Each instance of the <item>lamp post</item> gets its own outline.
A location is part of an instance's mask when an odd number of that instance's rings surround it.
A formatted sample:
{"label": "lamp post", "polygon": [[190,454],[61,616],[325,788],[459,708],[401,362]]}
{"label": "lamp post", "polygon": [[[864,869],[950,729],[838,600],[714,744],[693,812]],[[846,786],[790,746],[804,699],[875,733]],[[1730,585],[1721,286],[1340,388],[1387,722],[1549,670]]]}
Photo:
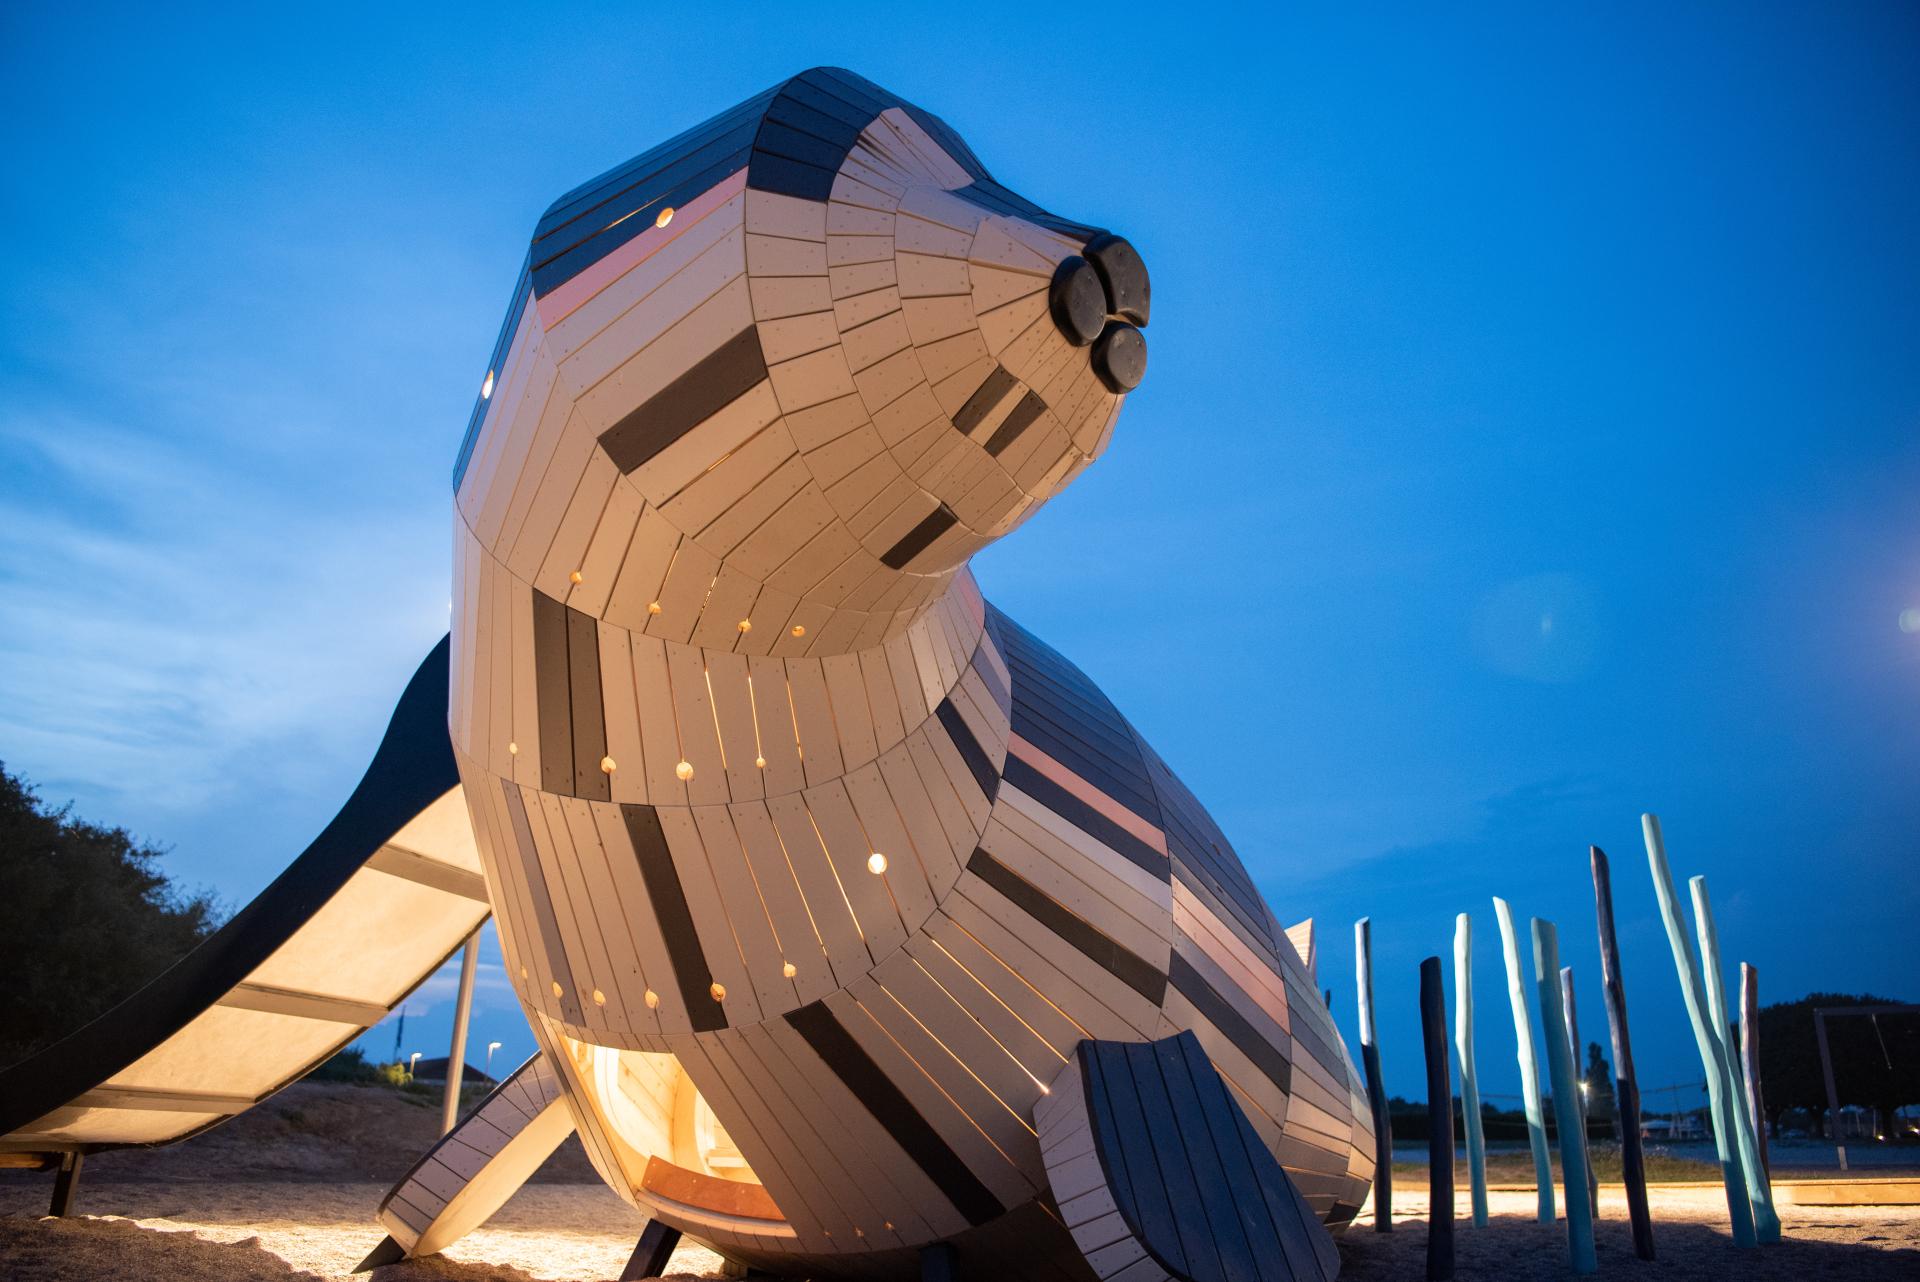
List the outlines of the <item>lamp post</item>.
{"label": "lamp post", "polygon": [[408,1076],[409,1080],[413,1079],[416,1062],[420,1058],[421,1052],[415,1052],[411,1053],[408,1063]]}
{"label": "lamp post", "polygon": [[486,1068],[490,1076],[490,1070],[491,1056],[496,1049],[500,1047],[502,1043],[498,1041],[490,1041],[487,1046]]}

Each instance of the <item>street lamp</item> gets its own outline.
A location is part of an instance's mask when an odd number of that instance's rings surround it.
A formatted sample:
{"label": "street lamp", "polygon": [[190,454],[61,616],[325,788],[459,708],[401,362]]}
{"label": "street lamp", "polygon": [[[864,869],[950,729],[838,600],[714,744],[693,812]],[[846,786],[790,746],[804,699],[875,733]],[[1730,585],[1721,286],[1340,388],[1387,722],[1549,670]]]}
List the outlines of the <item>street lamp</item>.
{"label": "street lamp", "polygon": [[490,1068],[491,1056],[495,1050],[503,1044],[499,1041],[490,1041],[487,1046],[486,1067],[490,1076]]}
{"label": "street lamp", "polygon": [[408,1065],[408,1076],[409,1080],[413,1079],[415,1066],[422,1053],[417,1051],[410,1054]]}

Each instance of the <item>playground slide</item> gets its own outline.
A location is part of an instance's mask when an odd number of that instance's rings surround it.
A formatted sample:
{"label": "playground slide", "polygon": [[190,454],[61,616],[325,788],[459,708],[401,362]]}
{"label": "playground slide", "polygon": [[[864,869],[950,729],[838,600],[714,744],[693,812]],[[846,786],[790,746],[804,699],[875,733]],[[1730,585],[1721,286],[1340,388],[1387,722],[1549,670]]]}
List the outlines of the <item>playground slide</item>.
{"label": "playground slide", "polygon": [[[14,1165],[124,1146],[164,1144],[194,1135],[262,1101],[315,1067],[377,1022],[460,947],[489,914],[487,894],[447,732],[449,644],[444,638],[427,656],[407,686],[366,774],[334,819],[273,883],[213,936],[123,1002],[63,1040],[0,1073],[0,1159]],[[47,948],[58,948],[58,923],[48,923]]]}

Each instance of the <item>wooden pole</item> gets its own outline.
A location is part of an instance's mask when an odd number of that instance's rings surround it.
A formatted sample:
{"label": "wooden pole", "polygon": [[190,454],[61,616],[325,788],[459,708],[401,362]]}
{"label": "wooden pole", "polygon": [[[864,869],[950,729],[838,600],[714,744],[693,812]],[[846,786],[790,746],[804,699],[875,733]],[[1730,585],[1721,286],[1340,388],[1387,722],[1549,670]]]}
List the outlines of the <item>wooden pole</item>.
{"label": "wooden pole", "polygon": [[1653,883],[1708,1086],[1716,1149],[1721,1165],[1729,1209],[1731,1233],[1736,1246],[1749,1247],[1756,1245],[1755,1223],[1737,1153],[1736,1131],[1729,1100],[1731,1082],[1722,1039],[1714,1034],[1705,986],[1684,922],[1657,817],[1647,813],[1643,817],[1643,831]]}
{"label": "wooden pole", "polygon": [[458,1119],[460,1096],[477,963],[479,927],[467,939],[464,949],[451,1044],[448,1058],[443,1111],[443,1135],[452,1132]]}
{"label": "wooden pole", "polygon": [[1473,1038],[1472,927],[1470,915],[1457,914],[1454,941],[1455,995],[1455,1046],[1461,1068],[1461,1102],[1464,1132],[1468,1155],[1472,1216],[1475,1227],[1486,1227],[1488,1222],[1484,1135],[1478,1090]]}
{"label": "wooden pole", "polygon": [[1454,1152],[1452,1118],[1452,1095],[1447,1051],[1445,999],[1440,958],[1430,956],[1420,964],[1420,1007],[1426,1071],[1429,1132],[1429,1230],[1426,1252],[1426,1277],[1429,1282],[1446,1282],[1454,1276]]}
{"label": "wooden pole", "polygon": [[1597,1265],[1593,1236],[1592,1204],[1582,1191],[1587,1182],[1585,1149],[1581,1135],[1577,1085],[1567,1040],[1564,1035],[1565,1017],[1561,995],[1556,929],[1552,923],[1533,917],[1531,927],[1538,995],[1549,1064],[1565,1195],[1567,1227],[1571,1267],[1576,1276],[1595,1272]]}
{"label": "wooden pole", "polygon": [[1565,1019],[1565,1031],[1576,1079],[1576,1102],[1580,1125],[1579,1137],[1585,1161],[1590,1208],[1594,1217],[1598,1217],[1598,1184],[1591,1158],[1588,1124],[1589,1117],[1588,1088],[1582,1069],[1582,1044],[1579,1036],[1574,993],[1574,980],[1571,966],[1563,966],[1558,973]]}
{"label": "wooden pole", "polygon": [[1362,918],[1355,923],[1356,974],[1362,1056],[1375,1135],[1374,1226],[1376,1232],[1390,1232],[1392,1228],[1392,1142],[1390,1118],[1376,1037],[1373,1003],[1370,918]]}
{"label": "wooden pole", "polygon": [[1814,1013],[1818,1049],[1821,1057],[1825,1089],[1828,1100],[1828,1125],[1829,1137],[1835,1144],[1839,1169],[1843,1172],[1850,1170],[1846,1148],[1840,1137],[1840,1113],[1834,1075],[1832,1069],[1824,1010],[1816,1008]]}
{"label": "wooden pole", "polygon": [[1636,1253],[1641,1260],[1653,1261],[1656,1257],[1645,1183],[1639,1092],[1632,1058],[1623,977],[1615,933],[1609,862],[1600,847],[1591,846],[1590,856],[1595,893],[1603,983],[1615,1069],[1616,1104],[1620,1120],[1623,1175]]}
{"label": "wooden pole", "polygon": [[1707,987],[1708,1008],[1727,1068],[1730,1109],[1735,1127],[1736,1150],[1755,1223],[1756,1238],[1763,1243],[1777,1242],[1782,1231],[1765,1171],[1761,1164],[1754,1124],[1737,1059],[1731,1044],[1732,1018],[1727,1003],[1717,935],[1704,876],[1694,876],[1689,882],[1701,955],[1702,977]]}
{"label": "wooden pole", "polygon": [[1539,1223],[1552,1224],[1555,1219],[1555,1204],[1550,1160],[1545,1135],[1538,1068],[1524,972],[1510,907],[1505,900],[1495,897],[1493,901],[1500,934],[1518,1050],[1517,1054],[1530,1144],[1535,1167]]}
{"label": "wooden pole", "polygon": [[1770,1180],[1770,1162],[1767,1119],[1760,1073],[1759,1050],[1759,1006],[1757,992],[1757,969],[1743,961],[1740,965],[1740,1006],[1741,1057],[1744,1084],[1750,1112],[1754,1120],[1761,1165]]}

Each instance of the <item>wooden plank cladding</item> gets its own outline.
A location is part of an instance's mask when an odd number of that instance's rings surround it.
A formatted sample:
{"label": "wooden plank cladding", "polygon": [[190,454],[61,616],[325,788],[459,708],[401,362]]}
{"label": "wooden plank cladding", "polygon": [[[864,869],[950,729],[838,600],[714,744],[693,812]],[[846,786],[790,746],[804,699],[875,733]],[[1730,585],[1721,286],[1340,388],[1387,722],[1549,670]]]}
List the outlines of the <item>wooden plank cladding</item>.
{"label": "wooden plank cladding", "polygon": [[1063,1221],[1099,1277],[1137,1282],[1176,1278],[1186,1282],[1317,1282],[1337,1276],[1340,1261],[1331,1237],[1259,1137],[1190,1032],[1155,1041],[1118,1043],[1085,1039],[1058,1077],[1037,1116],[1050,1184]]}
{"label": "wooden plank cladding", "polygon": [[1158,1077],[1105,1077],[1164,1153],[1215,1146],[1181,1183],[1131,1183],[1146,1238],[1239,1282],[1271,1243],[1230,1217],[1262,1208],[1267,1170],[1314,1216],[1342,1225],[1366,1195],[1373,1142],[1353,1072],[1302,957],[1218,825],[1087,674],[984,600],[968,566],[974,553],[1021,525],[1104,452],[1140,365],[1150,288],[1141,256],[1113,234],[1054,215],[1001,186],[941,119],[846,71],[819,67],[786,81],[561,197],[540,221],[455,474],[455,651],[448,719],[516,992],[548,1049],[596,1166],[634,1204],[746,1265],[785,1275],[908,1277],[931,1242],[983,1275],[1045,1258],[1065,1276],[1149,1276],[1148,1258],[1054,1216],[1045,1128],[1054,1082],[1086,1042],[1138,1047]]}

